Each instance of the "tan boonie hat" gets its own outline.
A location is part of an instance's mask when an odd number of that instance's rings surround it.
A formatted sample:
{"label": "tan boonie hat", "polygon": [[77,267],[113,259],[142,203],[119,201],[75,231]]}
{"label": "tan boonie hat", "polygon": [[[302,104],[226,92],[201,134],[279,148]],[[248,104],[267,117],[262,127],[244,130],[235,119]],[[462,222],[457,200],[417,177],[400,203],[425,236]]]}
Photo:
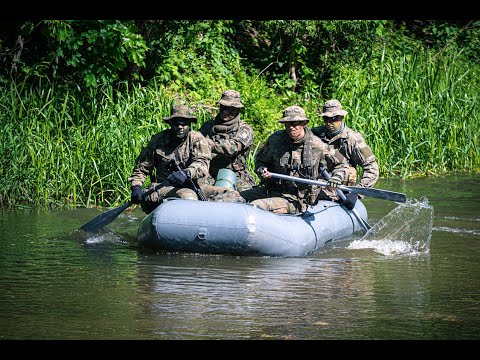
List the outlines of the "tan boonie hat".
{"label": "tan boonie hat", "polygon": [[343,116],[344,116],[348,114],[348,112],[342,109],[342,105],[341,104],[338,100],[333,99],[331,100],[326,101],[323,107],[323,111],[320,115],[320,116],[324,117],[333,117],[338,115]]}
{"label": "tan boonie hat", "polygon": [[183,104],[179,104],[181,105],[175,105],[172,110],[171,116],[163,118],[163,119],[166,123],[175,118],[184,118],[196,123],[198,118],[193,115],[193,111],[190,108]]}
{"label": "tan boonie hat", "polygon": [[240,108],[244,108],[244,106],[240,99],[240,95],[238,91],[232,90],[227,90],[222,93],[221,99],[217,102],[220,104],[226,106]]}
{"label": "tan boonie hat", "polygon": [[291,106],[286,108],[283,112],[283,118],[277,121],[281,123],[287,122],[294,121],[307,121],[308,123],[309,119],[306,116],[304,109],[299,106]]}

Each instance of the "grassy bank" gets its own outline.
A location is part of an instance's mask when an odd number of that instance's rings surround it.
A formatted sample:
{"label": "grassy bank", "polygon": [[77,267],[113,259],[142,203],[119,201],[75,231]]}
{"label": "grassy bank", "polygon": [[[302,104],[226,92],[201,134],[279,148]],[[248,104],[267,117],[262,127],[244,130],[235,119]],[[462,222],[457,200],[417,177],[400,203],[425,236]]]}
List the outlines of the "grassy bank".
{"label": "grassy bank", "polygon": [[[34,85],[26,87],[23,83],[11,83],[4,86],[0,95],[0,113],[2,124],[0,136],[0,205],[4,208],[28,207],[101,206],[116,206],[128,200],[130,193],[126,179],[131,173],[135,158],[153,134],[165,128],[162,118],[169,115],[169,109],[178,92],[178,83],[175,89],[159,86],[154,82],[147,86],[130,88],[127,83],[116,90],[100,87],[94,92],[86,94],[71,89],[61,91],[42,77]],[[333,76],[335,92],[324,98],[315,93],[282,95],[277,94],[256,74],[243,73],[226,83],[226,87],[240,90],[246,108],[241,117],[252,125],[256,133],[256,150],[272,131],[282,128],[277,121],[286,106],[297,104],[305,108],[313,126],[322,123],[319,114],[325,99],[338,98],[349,113],[345,119],[348,125],[362,132],[379,159],[381,176],[406,178],[420,174],[431,175],[462,171],[478,172],[480,168],[480,155],[477,137],[480,125],[477,105],[480,94],[477,68],[467,68],[453,56],[436,57],[426,52],[402,57],[385,55],[370,67],[349,65],[339,66]],[[200,101],[197,96],[190,96],[187,87],[181,95],[198,110],[199,122],[195,128],[215,115],[223,86],[215,91],[204,91],[209,95]],[[249,158],[252,169],[254,151]]]}

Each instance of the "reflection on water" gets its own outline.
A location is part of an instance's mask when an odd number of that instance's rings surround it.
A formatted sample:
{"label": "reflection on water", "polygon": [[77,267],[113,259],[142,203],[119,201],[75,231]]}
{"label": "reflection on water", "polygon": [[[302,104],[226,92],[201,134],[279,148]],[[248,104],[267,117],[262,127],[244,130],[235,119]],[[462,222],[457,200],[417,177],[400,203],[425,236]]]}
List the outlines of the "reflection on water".
{"label": "reflection on water", "polygon": [[406,182],[381,180],[376,187],[406,193],[410,200],[404,205],[375,199],[365,199],[373,231],[365,236],[357,235],[333,243],[309,257],[296,258],[241,257],[217,255],[141,253],[134,244],[136,230],[144,214],[137,207],[124,212],[102,233],[86,238],[77,229],[100,213],[94,209],[51,212],[0,213],[0,339],[480,339],[480,333],[480,210],[480,177],[451,177],[413,180]]}
{"label": "reflection on water", "polygon": [[[376,318],[375,314],[386,313],[390,319],[400,321],[406,313],[418,306],[425,307],[428,301],[425,290],[418,293],[413,298],[408,295],[408,302],[399,300],[397,296],[418,287],[428,288],[429,283],[428,258],[403,261],[373,263],[364,261],[360,258],[294,258],[286,259],[264,258],[239,258],[220,256],[216,258],[177,254],[156,256],[144,259],[144,265],[140,269],[142,279],[151,279],[150,283],[141,283],[141,291],[145,296],[142,316],[149,321],[151,328],[146,332],[168,337],[185,339],[196,338],[208,339],[231,338],[266,339],[273,338],[281,339],[390,338],[406,338],[420,336],[417,322],[391,329],[385,334],[386,319]],[[398,275],[390,273],[393,268],[402,270]]]}

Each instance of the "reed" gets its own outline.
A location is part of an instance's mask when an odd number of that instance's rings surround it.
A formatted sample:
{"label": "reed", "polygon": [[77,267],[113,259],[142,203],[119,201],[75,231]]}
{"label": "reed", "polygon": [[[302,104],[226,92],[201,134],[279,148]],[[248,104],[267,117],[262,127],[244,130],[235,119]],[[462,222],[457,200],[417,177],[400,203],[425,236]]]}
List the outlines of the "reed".
{"label": "reed", "polygon": [[[85,111],[79,108],[78,100],[68,92],[57,95],[50,86],[46,91],[42,85],[26,89],[21,85],[11,87],[9,92],[0,94],[0,100],[3,123],[0,148],[2,181],[0,185],[1,206],[9,208],[19,205],[35,207],[77,206],[114,206],[123,201],[130,195],[126,179],[132,170],[137,155],[153,134],[165,126],[161,121],[161,117],[168,114],[171,100],[156,89],[139,88],[132,92],[117,93],[114,100],[112,89],[99,89],[102,94],[94,94],[90,107],[95,111]],[[95,118],[89,117],[91,113],[95,114]]]}
{"label": "reed", "polygon": [[480,115],[476,106],[479,99],[478,83],[471,80],[477,76],[472,70],[464,68],[458,54],[454,54],[441,58],[435,58],[428,50],[398,57],[385,55],[377,68],[346,70],[338,76],[333,88],[337,89],[335,96],[344,103],[350,112],[345,119],[348,125],[362,132],[378,159],[382,176],[400,176],[404,178],[424,174],[435,174],[456,171],[478,171],[480,155],[476,134],[479,130],[480,124],[477,120]]}
{"label": "reed", "polygon": [[[120,88],[103,87],[87,92],[70,89],[61,90],[44,78],[38,78],[36,84],[27,86],[25,82],[6,85],[0,93],[0,117],[3,125],[0,134],[0,205],[3,209],[18,208],[90,207],[94,206],[111,207],[124,203],[130,196],[128,177],[131,173],[137,156],[153,134],[166,128],[162,118],[168,115],[177,93],[154,82],[146,86],[121,84]],[[370,67],[338,66],[333,77],[333,93],[323,99],[319,96],[288,98],[277,94],[258,76],[245,77],[242,84],[228,86],[239,90],[246,105],[242,118],[254,126],[256,142],[248,158],[248,166],[253,175],[255,156],[263,142],[274,130],[281,128],[277,121],[285,107],[294,103],[307,108],[312,126],[322,123],[317,111],[328,98],[338,98],[349,112],[345,119],[348,125],[362,132],[379,160],[381,177],[399,176],[405,178],[422,174],[441,174],[446,172],[469,171],[478,172],[480,157],[477,135],[480,129],[478,104],[480,91],[478,70],[462,65],[460,54],[450,54],[438,59],[426,50],[409,55],[399,56],[385,52],[382,57]],[[197,103],[199,121],[195,129],[215,114],[219,92]],[[188,97],[188,90],[183,95]]]}

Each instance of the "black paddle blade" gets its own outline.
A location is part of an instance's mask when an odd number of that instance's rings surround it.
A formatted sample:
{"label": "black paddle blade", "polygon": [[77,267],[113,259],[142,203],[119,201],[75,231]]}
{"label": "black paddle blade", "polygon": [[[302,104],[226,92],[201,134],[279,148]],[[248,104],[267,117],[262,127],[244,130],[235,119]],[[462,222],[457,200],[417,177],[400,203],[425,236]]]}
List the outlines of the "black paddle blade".
{"label": "black paddle blade", "polygon": [[369,188],[349,186],[342,186],[339,188],[358,194],[379,199],[397,202],[401,203],[405,203],[407,198],[405,194],[391,191],[373,188]]}
{"label": "black paddle blade", "polygon": [[114,220],[126,209],[132,205],[130,201],[119,207],[105,212],[99,215],[79,228],[82,230],[89,232],[95,232],[99,230],[110,223]]}

